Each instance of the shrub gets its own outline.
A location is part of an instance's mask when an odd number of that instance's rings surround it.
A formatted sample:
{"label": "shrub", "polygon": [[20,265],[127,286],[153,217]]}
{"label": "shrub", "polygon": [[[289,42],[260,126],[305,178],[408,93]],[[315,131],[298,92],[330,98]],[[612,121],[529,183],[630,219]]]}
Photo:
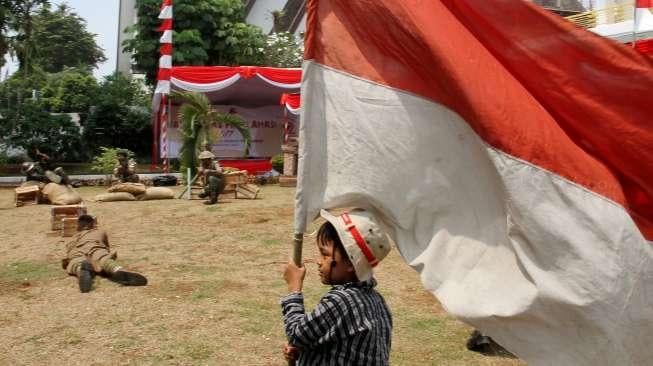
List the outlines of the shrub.
{"label": "shrub", "polygon": [[283,154],[280,154],[276,155],[271,158],[271,162],[273,169],[277,171],[278,173],[283,174],[284,159]]}

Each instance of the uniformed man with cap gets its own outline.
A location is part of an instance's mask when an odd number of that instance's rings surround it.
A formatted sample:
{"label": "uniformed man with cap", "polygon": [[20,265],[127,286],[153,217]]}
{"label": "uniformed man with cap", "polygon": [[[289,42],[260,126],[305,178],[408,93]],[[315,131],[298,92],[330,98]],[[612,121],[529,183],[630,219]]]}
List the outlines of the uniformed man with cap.
{"label": "uniformed man with cap", "polygon": [[117,158],[118,162],[114,168],[113,173],[115,178],[117,178],[120,183],[124,183],[128,182],[133,183],[139,183],[139,177],[136,173],[136,160],[128,158],[129,153],[126,149],[121,149],[117,151]]}
{"label": "uniformed man with cap", "polygon": [[213,204],[217,203],[219,194],[223,191],[225,184],[221,166],[217,160],[214,160],[215,156],[210,150],[204,150],[199,154],[200,166],[198,170],[198,174],[201,183],[205,191],[199,194],[200,199],[208,197],[210,199],[204,204]]}
{"label": "uniformed man with cap", "polygon": [[69,179],[67,175],[60,166],[58,167],[52,171],[53,170],[44,170],[40,163],[36,162],[24,162],[21,167],[21,172],[25,175],[26,181],[37,181],[45,183],[51,183],[62,184],[66,185],[69,184]]}
{"label": "uniformed man with cap", "polygon": [[66,244],[66,255],[62,262],[62,267],[71,275],[78,277],[79,287],[80,291],[84,293],[89,292],[92,287],[93,278],[97,272],[106,276],[113,281],[128,286],[143,286],[147,284],[147,279],[141,274],[127,271],[115,261],[117,256],[115,252],[111,253],[106,232],[95,228],[95,219],[89,215],[81,215],[78,219],[78,233],[72,237],[70,241]]}

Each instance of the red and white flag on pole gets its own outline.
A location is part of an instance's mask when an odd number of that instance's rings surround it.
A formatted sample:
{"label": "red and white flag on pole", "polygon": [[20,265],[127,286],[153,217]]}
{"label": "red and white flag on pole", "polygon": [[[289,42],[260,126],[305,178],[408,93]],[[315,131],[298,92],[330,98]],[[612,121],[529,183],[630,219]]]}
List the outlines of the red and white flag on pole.
{"label": "red and white flag on pole", "polygon": [[163,164],[163,169],[164,173],[168,173],[169,169],[167,129],[168,121],[167,100],[167,96],[170,92],[170,79],[172,64],[172,39],[173,19],[172,0],[163,0],[159,17],[163,21],[157,31],[162,33],[160,40],[160,52],[159,67],[155,92],[161,94],[158,118],[158,123],[160,130],[160,145],[161,149],[160,154]]}
{"label": "red and white flag on pole", "polygon": [[450,312],[496,339],[499,343],[533,365],[645,365],[653,360],[653,117],[652,112],[653,62],[634,50],[588,32],[526,1],[502,0],[310,0],[308,10],[301,118],[300,134],[299,177],[296,205],[296,230],[301,232],[323,207],[361,206],[378,212],[405,260],[419,272],[423,283]]}

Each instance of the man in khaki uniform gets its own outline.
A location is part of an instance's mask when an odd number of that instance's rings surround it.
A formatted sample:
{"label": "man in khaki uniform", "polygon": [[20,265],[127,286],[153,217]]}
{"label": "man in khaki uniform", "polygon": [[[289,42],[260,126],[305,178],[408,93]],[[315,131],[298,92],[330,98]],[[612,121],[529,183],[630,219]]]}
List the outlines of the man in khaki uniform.
{"label": "man in khaki uniform", "polygon": [[136,161],[133,159],[128,159],[128,151],[123,149],[117,151],[117,156],[118,162],[115,166],[113,172],[114,176],[118,179],[120,183],[124,183],[128,182],[133,183],[139,183],[139,177],[136,173]]}
{"label": "man in khaki uniform", "polygon": [[121,284],[129,286],[142,286],[147,284],[147,279],[141,274],[124,271],[120,265],[115,261],[117,253],[110,253],[107,233],[94,227],[94,217],[87,215],[81,215],[78,220],[78,228],[79,232],[73,236],[71,240],[66,244],[66,258],[62,259],[62,266],[70,275],[74,275],[78,277],[80,291],[84,293],[89,292],[92,286],[93,276],[97,273],[103,273],[110,279]]}
{"label": "man in khaki uniform", "polygon": [[202,185],[205,191],[199,194],[200,199],[201,198],[209,197],[209,200],[204,204],[213,204],[217,203],[219,194],[224,190],[225,184],[224,178],[221,167],[218,161],[214,160],[215,156],[211,151],[205,150],[200,153],[198,157],[200,161],[200,166],[198,170],[198,174]]}

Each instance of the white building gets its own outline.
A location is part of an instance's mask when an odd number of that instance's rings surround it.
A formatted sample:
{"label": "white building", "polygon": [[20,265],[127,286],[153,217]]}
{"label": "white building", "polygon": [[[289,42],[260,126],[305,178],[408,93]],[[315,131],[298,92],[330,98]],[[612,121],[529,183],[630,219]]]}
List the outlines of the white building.
{"label": "white building", "polygon": [[276,24],[278,32],[287,31],[294,34],[299,37],[306,31],[306,13],[305,11],[307,0],[245,0],[246,12],[246,22],[258,26],[262,29],[264,34],[268,34],[273,33]]}
{"label": "white building", "polygon": [[131,37],[131,35],[124,33],[124,29],[136,23],[137,19],[136,0],[120,0],[119,5],[118,37],[117,48],[117,53],[116,70],[128,76],[132,76],[132,54],[128,52],[123,52],[123,48],[122,43]]}

